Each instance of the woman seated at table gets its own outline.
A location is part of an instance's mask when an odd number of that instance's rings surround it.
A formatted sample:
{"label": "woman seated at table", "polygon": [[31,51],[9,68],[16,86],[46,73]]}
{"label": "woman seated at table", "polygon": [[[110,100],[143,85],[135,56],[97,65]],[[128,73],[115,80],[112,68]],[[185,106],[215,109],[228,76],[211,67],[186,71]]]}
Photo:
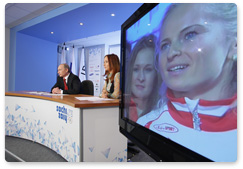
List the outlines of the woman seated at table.
{"label": "woman seated at table", "polygon": [[105,98],[111,98],[118,99],[120,95],[120,64],[118,56],[114,54],[109,54],[104,57],[104,64],[105,74],[104,76],[106,77],[102,92],[100,95],[100,97]]}

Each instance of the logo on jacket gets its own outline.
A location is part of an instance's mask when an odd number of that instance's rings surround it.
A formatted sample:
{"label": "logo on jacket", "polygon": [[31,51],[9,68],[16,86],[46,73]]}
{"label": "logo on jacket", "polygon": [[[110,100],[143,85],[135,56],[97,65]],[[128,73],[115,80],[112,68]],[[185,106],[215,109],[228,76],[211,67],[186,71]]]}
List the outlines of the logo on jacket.
{"label": "logo on jacket", "polygon": [[153,126],[156,130],[160,132],[175,133],[179,131],[178,128],[173,125],[167,123],[164,123],[160,124],[156,124]]}

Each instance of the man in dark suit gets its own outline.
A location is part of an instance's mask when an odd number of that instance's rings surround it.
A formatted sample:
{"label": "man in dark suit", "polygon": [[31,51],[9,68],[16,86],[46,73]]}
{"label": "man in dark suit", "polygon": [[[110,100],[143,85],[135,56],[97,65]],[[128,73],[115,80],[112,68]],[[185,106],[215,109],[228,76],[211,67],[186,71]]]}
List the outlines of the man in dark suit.
{"label": "man in dark suit", "polygon": [[51,93],[56,94],[79,94],[81,90],[81,83],[79,77],[70,72],[70,69],[68,65],[66,64],[60,64],[58,67],[58,72],[59,76],[57,77],[57,81],[55,85],[52,87],[51,92]]}

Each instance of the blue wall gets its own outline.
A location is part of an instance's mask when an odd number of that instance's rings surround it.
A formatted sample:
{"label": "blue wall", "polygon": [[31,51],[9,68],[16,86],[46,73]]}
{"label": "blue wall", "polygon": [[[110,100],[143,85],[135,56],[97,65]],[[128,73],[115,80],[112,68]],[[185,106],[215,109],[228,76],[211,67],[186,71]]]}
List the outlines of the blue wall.
{"label": "blue wall", "polygon": [[16,76],[15,83],[15,91],[29,90],[36,91],[49,91],[56,81],[57,71],[57,44],[52,42],[47,41],[30,36],[21,33],[17,33],[16,40],[16,59],[15,78]]}
{"label": "blue wall", "polygon": [[[56,74],[57,70],[56,64],[57,60],[57,54],[56,50],[57,44],[55,44],[55,48],[49,49],[53,44],[51,42],[39,39],[18,33],[20,31],[34,25],[67,12],[82,6],[86,4],[83,3],[70,3],[72,4],[67,4],[60,7],[28,21],[10,29],[10,34],[9,69],[9,86],[8,91],[31,90],[36,90],[36,88],[45,90],[51,90],[48,88],[53,81],[56,81]],[[43,82],[39,83],[34,84],[38,86],[32,86],[33,81],[26,75],[34,75],[29,71],[35,72],[35,75],[44,73],[37,73],[40,71],[45,72],[49,72],[44,76],[48,81],[43,84]],[[35,52],[32,54],[31,52],[27,52],[22,49],[21,44],[24,47],[32,46],[33,49],[35,45],[38,50],[35,51],[31,49],[27,49]],[[45,63],[44,67],[37,71],[36,68],[40,68],[38,61],[42,64],[44,62],[44,58],[46,58],[51,55],[55,58],[48,58]],[[45,57],[40,61],[41,58],[34,58],[38,60],[37,61],[33,60],[32,56],[37,55],[39,56],[38,52],[46,54],[42,57]],[[46,46],[47,44],[51,44],[46,50],[52,51],[50,54],[46,51],[39,50],[40,46]],[[19,75],[23,76],[23,78],[26,82],[20,79]],[[27,65],[32,61],[34,66]],[[30,40],[30,42],[25,42],[25,38]],[[17,47],[20,50],[17,57]],[[19,34],[20,38],[16,39],[18,34]],[[48,65],[48,63],[53,64],[52,66]],[[31,70],[32,67],[35,67],[35,69]],[[22,56],[22,54],[26,54],[26,56]],[[44,85],[40,88],[40,84]],[[56,51],[54,56],[53,51]],[[39,44],[37,48],[36,43]],[[22,75],[20,73],[27,73]],[[41,41],[45,43],[41,44]],[[19,60],[22,63],[18,63]],[[35,43],[30,43],[34,41]],[[30,45],[25,45],[28,43]],[[53,80],[53,75],[55,77]],[[37,78],[31,77],[32,78],[36,79]],[[41,77],[44,75],[40,75]],[[27,57],[31,56],[30,58]],[[30,88],[27,87],[31,86]],[[55,60],[55,62],[52,61]],[[39,78],[38,81],[39,82]]]}

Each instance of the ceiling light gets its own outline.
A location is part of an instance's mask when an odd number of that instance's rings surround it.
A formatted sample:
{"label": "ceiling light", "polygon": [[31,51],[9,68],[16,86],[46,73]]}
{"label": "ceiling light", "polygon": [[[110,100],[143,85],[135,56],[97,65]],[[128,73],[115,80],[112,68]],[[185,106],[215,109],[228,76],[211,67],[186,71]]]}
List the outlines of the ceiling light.
{"label": "ceiling light", "polygon": [[49,33],[54,34],[54,32],[51,32]]}
{"label": "ceiling light", "polygon": [[80,25],[83,26],[84,25],[81,21]]}
{"label": "ceiling light", "polygon": [[151,24],[148,24],[149,27]]}
{"label": "ceiling light", "polygon": [[114,12],[113,14],[112,12],[111,16],[115,16]]}

